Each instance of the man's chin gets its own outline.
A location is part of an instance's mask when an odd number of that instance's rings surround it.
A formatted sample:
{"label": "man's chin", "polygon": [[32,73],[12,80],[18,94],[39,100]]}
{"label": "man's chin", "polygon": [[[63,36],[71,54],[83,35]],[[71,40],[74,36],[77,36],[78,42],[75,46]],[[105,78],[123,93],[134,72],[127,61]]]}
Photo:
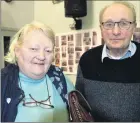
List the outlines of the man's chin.
{"label": "man's chin", "polygon": [[110,50],[111,49],[123,49],[124,48],[123,44],[119,43],[113,43],[108,46]]}

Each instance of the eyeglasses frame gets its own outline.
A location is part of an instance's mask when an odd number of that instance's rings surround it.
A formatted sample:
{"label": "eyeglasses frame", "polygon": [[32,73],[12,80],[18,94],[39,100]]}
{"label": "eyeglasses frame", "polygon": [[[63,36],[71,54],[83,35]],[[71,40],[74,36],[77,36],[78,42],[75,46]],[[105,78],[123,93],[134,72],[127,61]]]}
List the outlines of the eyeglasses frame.
{"label": "eyeglasses frame", "polygon": [[[128,30],[130,27],[130,25],[135,23],[137,21],[125,21],[113,22],[112,20],[113,25],[114,24],[112,28],[108,29],[104,27],[104,24],[108,22],[106,21],[107,22],[103,22],[101,23],[104,29],[108,30],[112,30],[115,26],[116,22],[117,24],[117,25],[119,28],[125,30],[123,29]],[[121,28],[120,25],[121,22],[128,22],[130,24],[129,27],[125,29],[126,28]]]}

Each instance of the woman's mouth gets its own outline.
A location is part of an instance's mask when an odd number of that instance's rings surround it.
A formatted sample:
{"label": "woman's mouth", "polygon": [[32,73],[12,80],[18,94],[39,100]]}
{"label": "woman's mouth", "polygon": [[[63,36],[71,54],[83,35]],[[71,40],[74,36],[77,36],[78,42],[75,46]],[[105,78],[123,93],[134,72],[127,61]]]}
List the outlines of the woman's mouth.
{"label": "woman's mouth", "polygon": [[44,65],[44,63],[35,63],[33,64],[40,65]]}

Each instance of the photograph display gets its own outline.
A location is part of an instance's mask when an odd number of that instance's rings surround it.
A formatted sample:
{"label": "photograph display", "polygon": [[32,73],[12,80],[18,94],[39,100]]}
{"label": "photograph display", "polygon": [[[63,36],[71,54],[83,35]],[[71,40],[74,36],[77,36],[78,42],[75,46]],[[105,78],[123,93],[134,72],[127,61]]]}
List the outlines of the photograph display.
{"label": "photograph display", "polygon": [[54,59],[54,63],[57,67],[58,66],[63,69],[64,73],[69,74],[75,74],[77,73],[77,69],[80,58],[84,52],[88,51],[89,49],[93,48],[102,44],[100,33],[96,30],[92,29],[88,30],[80,31],[69,33],[61,34],[57,34],[55,38],[55,42]]}
{"label": "photograph display", "polygon": [[135,31],[133,35],[133,41],[135,41],[139,43],[140,43],[140,27],[137,27],[135,30]]}

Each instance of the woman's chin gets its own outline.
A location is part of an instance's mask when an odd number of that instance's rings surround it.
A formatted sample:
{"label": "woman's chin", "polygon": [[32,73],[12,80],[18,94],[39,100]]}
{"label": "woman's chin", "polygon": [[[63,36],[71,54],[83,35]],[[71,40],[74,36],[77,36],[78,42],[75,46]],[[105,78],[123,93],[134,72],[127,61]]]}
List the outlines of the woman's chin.
{"label": "woman's chin", "polygon": [[32,75],[38,78],[39,77],[40,78],[41,76],[41,79],[44,75],[45,77],[46,71],[43,70],[45,69],[33,69],[31,73],[32,73]]}
{"label": "woman's chin", "polygon": [[[32,66],[32,71],[36,71],[41,72],[45,70],[45,65],[39,65],[37,64]],[[30,67],[30,69],[31,69],[31,68]]]}
{"label": "woman's chin", "polygon": [[44,77],[46,73],[42,72],[43,73],[39,72],[36,72],[32,73],[33,77],[31,78],[36,79],[40,79]]}

